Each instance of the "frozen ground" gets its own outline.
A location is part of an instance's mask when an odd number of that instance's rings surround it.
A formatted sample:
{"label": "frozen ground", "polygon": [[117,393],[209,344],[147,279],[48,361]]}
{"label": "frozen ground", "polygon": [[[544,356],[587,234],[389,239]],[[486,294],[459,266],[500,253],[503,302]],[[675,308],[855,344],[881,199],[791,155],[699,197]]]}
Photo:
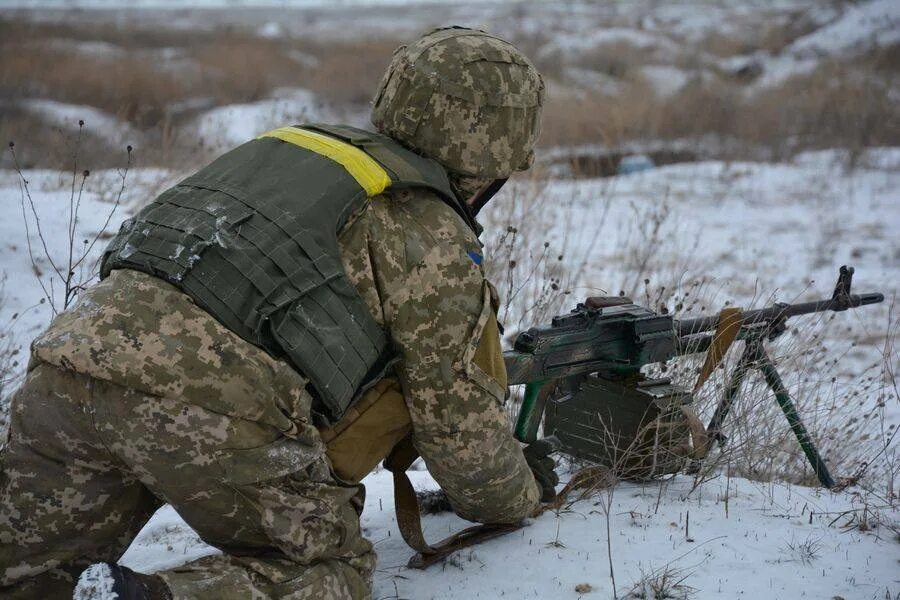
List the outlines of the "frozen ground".
{"label": "frozen ground", "polygon": [[[624,597],[642,579],[660,578],[668,568],[672,581],[679,583],[666,598],[765,598],[788,600],[807,598],[881,599],[894,598],[900,587],[897,564],[900,553],[895,533],[883,526],[865,532],[852,525],[860,520],[866,503],[851,494],[837,495],[802,487],[720,478],[692,491],[692,479],[680,476],[664,485],[622,484],[609,496],[578,502],[557,514],[547,512],[518,531],[461,552],[424,572],[404,567],[412,552],[404,545],[394,523],[390,474],[382,470],[366,478],[367,498],[362,523],[366,534],[374,543],[379,558],[373,598],[414,600],[476,598],[571,599],[612,598],[606,534],[606,509],[609,505],[611,554],[619,597]],[[160,510],[121,560],[137,570],[164,569],[215,551],[200,542],[169,507]],[[467,522],[447,514],[425,517],[425,536],[435,541],[467,526]],[[426,472],[413,472],[414,486],[425,489],[436,487]],[[897,517],[896,511],[869,506],[869,520]]]}
{"label": "frozen ground", "polygon": [[[855,171],[846,170],[839,152],[804,154],[789,164],[709,162],[677,165],[603,180],[520,182],[503,193],[484,216],[494,276],[501,287],[518,295],[503,316],[512,331],[536,319],[524,311],[546,286],[560,280],[546,311],[565,310],[584,295],[627,290],[642,302],[675,304],[677,296],[698,280],[710,310],[728,300],[744,305],[829,295],[837,265],[855,264],[858,290],[883,290],[889,301],[872,309],[848,312],[831,321],[806,321],[825,341],[808,360],[794,342],[774,346],[778,361],[802,372],[790,379],[793,392],[807,398],[805,416],[818,435],[835,435],[822,446],[837,475],[849,475],[861,459],[875,455],[900,419],[900,404],[884,373],[885,340],[898,317],[888,311],[900,287],[900,209],[900,148],[868,151]],[[753,597],[792,598],[894,598],[900,589],[896,499],[888,501],[897,452],[894,442],[865,480],[866,486],[838,494],[784,483],[755,483],[722,475],[692,491],[692,480],[681,476],[664,485],[624,484],[615,490],[609,512],[613,566],[620,597],[642,578],[670,570],[690,598]],[[380,471],[367,478],[368,496],[362,523],[379,554],[375,598],[609,598],[611,593],[603,496],[578,503],[559,515],[545,514],[521,531],[460,554],[424,573],[404,568],[410,552],[402,543],[394,522],[389,477]],[[0,177],[0,269],[6,274],[0,324],[8,324],[21,374],[30,340],[51,317],[30,261],[22,223],[22,191],[16,173],[4,171]],[[130,567],[149,571],[169,567],[210,552],[168,507],[153,518],[123,559]],[[26,174],[50,253],[59,263],[66,255],[71,174],[33,170]],[[105,220],[119,189],[117,172],[91,173],[81,204],[75,244],[94,237]],[[176,173],[133,170],[111,229]],[[519,245],[512,252],[527,270],[505,280],[504,247],[497,234],[511,225],[519,228]],[[426,518],[426,533],[434,540],[462,527],[463,521],[445,514]],[[47,283],[50,271],[36,237],[31,240],[40,272]],[[866,437],[841,433],[850,419],[861,420]],[[788,444],[775,452],[796,466],[794,447]],[[860,407],[848,397],[853,389],[868,389]],[[418,487],[434,486],[427,472],[415,472]],[[783,420],[769,423],[773,436],[785,433]]]}

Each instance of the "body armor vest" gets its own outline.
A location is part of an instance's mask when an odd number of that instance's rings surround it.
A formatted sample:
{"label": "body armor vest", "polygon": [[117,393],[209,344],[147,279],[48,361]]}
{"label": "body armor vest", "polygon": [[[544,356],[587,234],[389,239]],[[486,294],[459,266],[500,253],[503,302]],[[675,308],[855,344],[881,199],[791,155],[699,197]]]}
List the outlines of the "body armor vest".
{"label": "body armor vest", "polygon": [[290,362],[308,380],[319,403],[317,410],[327,423],[337,421],[367,384],[378,379],[391,362],[387,338],[343,270],[336,234],[367,199],[390,188],[421,187],[431,190],[452,206],[473,229],[477,227],[465,207],[454,195],[441,165],[407,150],[388,137],[345,126],[314,125],[276,129],[229,152],[159,196],[133,218],[125,221],[103,255],[101,278],[115,269],[136,269],[161,278],[179,288],[227,328],[276,357]]}

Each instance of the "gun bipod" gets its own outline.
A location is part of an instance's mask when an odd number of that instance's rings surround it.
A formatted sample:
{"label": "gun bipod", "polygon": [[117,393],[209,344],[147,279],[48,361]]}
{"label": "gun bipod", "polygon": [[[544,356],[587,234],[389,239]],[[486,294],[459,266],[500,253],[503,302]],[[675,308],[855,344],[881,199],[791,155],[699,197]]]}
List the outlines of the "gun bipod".
{"label": "gun bipod", "polygon": [[[757,368],[762,374],[767,386],[773,393],[804,453],[822,485],[830,490],[835,483],[814,442],[805,427],[775,365],[764,347],[765,336],[746,336],[742,353],[725,389],[724,394],[706,428],[708,447],[704,449],[703,456],[710,450],[713,443],[718,442],[723,446],[727,438],[721,432],[723,423],[730,411],[748,371]],[[693,475],[699,471],[703,459],[692,461],[686,472]]]}

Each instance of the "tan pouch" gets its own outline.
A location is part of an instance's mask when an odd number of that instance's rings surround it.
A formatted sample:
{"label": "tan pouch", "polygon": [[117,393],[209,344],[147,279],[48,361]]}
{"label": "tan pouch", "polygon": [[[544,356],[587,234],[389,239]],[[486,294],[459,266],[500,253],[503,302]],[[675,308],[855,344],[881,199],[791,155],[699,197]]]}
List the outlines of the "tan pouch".
{"label": "tan pouch", "polygon": [[507,374],[503,357],[499,328],[492,299],[491,286],[486,280],[483,287],[482,308],[470,337],[457,359],[456,368],[463,373],[473,382],[486,391],[502,403],[506,395],[507,387]]}
{"label": "tan pouch", "polygon": [[373,470],[412,429],[410,416],[402,394],[399,382],[396,377],[386,377],[364,393],[358,402],[354,404],[336,424],[331,427],[320,429],[321,436],[326,445],[326,453],[337,476],[346,482],[357,483]]}
{"label": "tan pouch", "polygon": [[507,386],[507,375],[503,355],[498,324],[495,316],[491,314],[485,322],[478,345],[473,356],[472,361],[501,386],[505,390]]}

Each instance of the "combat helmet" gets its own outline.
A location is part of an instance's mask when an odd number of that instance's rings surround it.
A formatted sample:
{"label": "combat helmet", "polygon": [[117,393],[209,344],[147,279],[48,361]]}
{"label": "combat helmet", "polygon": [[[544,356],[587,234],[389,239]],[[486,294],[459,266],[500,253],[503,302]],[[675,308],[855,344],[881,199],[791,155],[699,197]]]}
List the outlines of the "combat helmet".
{"label": "combat helmet", "polygon": [[452,174],[483,179],[507,178],[513,171],[528,169],[533,161],[533,148],[540,130],[540,117],[544,93],[543,81],[538,71],[526,57],[510,43],[481,31],[459,27],[449,27],[433,30],[411,44],[397,49],[374,99],[371,118],[375,127],[413,150],[440,163]]}

